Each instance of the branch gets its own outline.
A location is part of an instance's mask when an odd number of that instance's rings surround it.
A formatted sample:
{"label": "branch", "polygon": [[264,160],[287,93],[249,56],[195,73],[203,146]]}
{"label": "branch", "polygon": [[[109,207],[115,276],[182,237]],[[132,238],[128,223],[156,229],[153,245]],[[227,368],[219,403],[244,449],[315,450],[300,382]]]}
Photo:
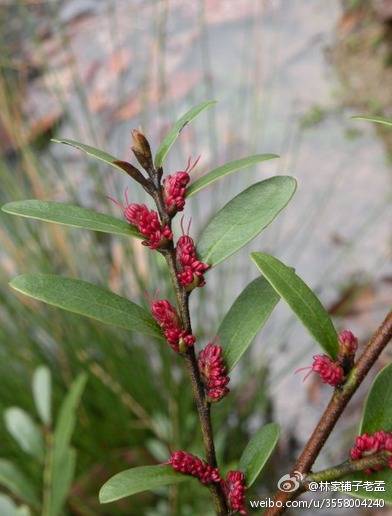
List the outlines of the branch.
{"label": "branch", "polygon": [[[345,384],[341,387],[336,389],[327,407],[298,459],[292,469],[293,472],[298,471],[303,474],[308,473],[342,413],[371,368],[392,337],[392,312],[391,310],[366,346],[364,351],[351,371]],[[282,514],[285,510],[285,503],[289,500],[301,494],[297,492],[288,493],[279,491],[275,495],[275,501],[282,502],[282,507],[274,507],[266,511],[266,516],[276,516]]]}
{"label": "branch", "polygon": [[390,455],[388,452],[382,452],[364,457],[358,460],[353,461],[349,460],[339,465],[314,473],[307,475],[302,484],[300,489],[307,490],[310,482],[317,482],[317,483],[336,480],[345,476],[351,473],[362,471],[369,469],[377,468],[379,466],[387,466]]}
{"label": "branch", "polygon": [[[193,345],[185,351],[184,355],[185,361],[191,383],[193,395],[198,413],[200,422],[203,442],[207,461],[210,466],[217,467],[217,463],[214,442],[213,431],[210,413],[210,403],[207,401]],[[176,259],[174,246],[171,241],[169,248],[161,251],[166,260],[174,290],[176,295],[177,305],[183,329],[188,333],[192,333],[191,321],[189,309],[189,293],[179,284],[177,276]],[[208,486],[212,495],[216,512],[218,516],[224,516],[228,514],[228,510],[226,501],[226,497],[220,484],[212,484]],[[162,223],[168,225],[171,229],[171,218],[166,211],[163,197],[161,184],[155,190],[153,195]],[[161,171],[157,171],[154,175],[160,182]]]}

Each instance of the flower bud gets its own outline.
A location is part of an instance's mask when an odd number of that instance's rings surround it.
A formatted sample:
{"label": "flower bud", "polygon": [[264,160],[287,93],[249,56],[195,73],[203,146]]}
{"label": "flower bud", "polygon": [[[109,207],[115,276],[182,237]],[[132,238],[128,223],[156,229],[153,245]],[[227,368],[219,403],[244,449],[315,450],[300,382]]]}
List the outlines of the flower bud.
{"label": "flower bud", "polygon": [[352,332],[348,330],[345,330],[339,333],[339,355],[343,358],[349,358],[353,360],[358,347],[358,340]]}
{"label": "flower bud", "polygon": [[136,129],[132,129],[132,136],[133,144],[131,148],[141,166],[148,172],[154,169],[153,160],[150,146],[146,138],[142,132]]}

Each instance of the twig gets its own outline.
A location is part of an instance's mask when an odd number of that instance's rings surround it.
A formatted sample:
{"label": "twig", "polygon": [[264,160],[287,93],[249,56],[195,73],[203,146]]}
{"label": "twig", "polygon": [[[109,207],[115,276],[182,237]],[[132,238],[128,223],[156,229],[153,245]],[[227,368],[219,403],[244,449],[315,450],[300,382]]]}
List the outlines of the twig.
{"label": "twig", "polygon": [[318,472],[307,475],[302,484],[300,489],[307,490],[310,482],[314,482],[319,483],[338,479],[343,477],[348,474],[387,465],[390,455],[386,452],[381,452],[353,461],[349,460],[331,468],[325,469]]}
{"label": "twig", "polygon": [[[392,312],[390,312],[368,343],[364,351],[351,371],[345,384],[340,388],[336,389],[327,407],[298,459],[292,469],[293,472],[297,471],[305,475],[308,473],[342,413],[371,368],[392,337]],[[275,501],[282,502],[282,506],[270,508],[265,512],[266,516],[277,516],[281,514],[285,511],[285,503],[289,500],[301,494],[295,491],[290,493],[279,491],[275,494]]]}
{"label": "twig", "polygon": [[[207,461],[210,466],[217,467],[217,463],[214,442],[213,431],[210,414],[210,403],[207,401],[194,349],[195,348],[189,347],[184,354],[185,361],[191,383],[193,395],[198,413],[200,422],[203,442]],[[178,283],[175,250],[172,241],[165,250],[161,251],[166,260],[175,294],[182,327],[187,333],[192,333],[191,321],[189,309],[189,293]],[[159,184],[155,185],[153,196],[162,223],[168,225],[171,229],[171,218],[167,212],[165,206],[162,189],[160,182],[162,174],[162,168],[151,173],[155,180]],[[209,485],[217,515],[222,516],[229,514],[226,501],[226,497],[220,484],[214,484]]]}

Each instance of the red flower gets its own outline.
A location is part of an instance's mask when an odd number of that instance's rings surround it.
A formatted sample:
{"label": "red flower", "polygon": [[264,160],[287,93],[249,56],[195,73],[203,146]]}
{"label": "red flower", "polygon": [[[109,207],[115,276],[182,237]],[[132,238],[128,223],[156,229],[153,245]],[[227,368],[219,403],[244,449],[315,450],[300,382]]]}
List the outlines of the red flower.
{"label": "red flower", "polygon": [[228,394],[229,390],[227,387],[230,379],[226,374],[227,370],[224,364],[222,356],[223,350],[221,346],[209,342],[206,347],[199,353],[198,360],[198,364],[206,390],[206,393],[210,401],[218,401]]}
{"label": "red flower", "polygon": [[185,203],[186,188],[190,180],[190,173],[197,164],[201,156],[191,165],[191,158],[189,158],[187,166],[184,171],[179,171],[171,175],[169,175],[164,179],[163,184],[164,199],[167,211],[172,215],[184,209]]}
{"label": "red flower", "polygon": [[[350,458],[353,460],[361,459],[362,457],[372,455],[382,451],[386,451],[392,453],[392,432],[386,432],[381,430],[371,434],[365,433],[356,437],[354,446],[350,449]],[[383,464],[378,466],[365,470],[366,473],[371,473],[383,469]],[[392,469],[392,454],[388,462],[388,467]]]}
{"label": "red flower", "polygon": [[245,502],[245,478],[244,474],[240,471],[230,471],[227,475],[224,483],[224,487],[229,504],[230,508],[234,511],[242,515],[246,515],[247,513]]}
{"label": "red flower", "polygon": [[205,285],[204,273],[209,269],[209,265],[202,262],[197,258],[196,249],[193,239],[189,235],[183,234],[178,240],[176,248],[176,257],[178,272],[177,276],[180,284],[190,290],[196,287],[201,287]]}
{"label": "red flower", "polygon": [[342,367],[339,362],[333,360],[326,355],[315,355],[313,358],[313,362],[312,366],[307,367],[298,369],[296,372],[303,371],[301,370],[309,369],[309,373],[304,377],[304,382],[308,376],[312,371],[318,374],[322,382],[328,384],[332,386],[338,386],[343,382],[344,378],[344,372]]}
{"label": "red flower", "polygon": [[168,300],[156,300],[151,303],[151,311],[154,318],[163,331],[166,339],[174,351],[179,352],[184,352],[186,348],[193,345],[195,341],[195,337],[191,334],[187,333],[181,326],[179,317],[175,309]]}
{"label": "red flower", "polygon": [[114,202],[121,207],[125,219],[131,224],[137,227],[139,231],[146,239],[142,243],[152,249],[164,248],[173,237],[171,230],[167,225],[162,225],[157,212],[153,210],[149,210],[146,205],[143,204],[129,203],[126,189],[125,194],[125,205],[120,204],[117,200],[111,199]]}
{"label": "red flower", "polygon": [[171,454],[169,462],[173,468],[175,470],[184,474],[190,475],[199,479],[201,483],[205,484],[218,483],[222,481],[218,469],[211,466],[203,460],[185,451],[176,451]]}

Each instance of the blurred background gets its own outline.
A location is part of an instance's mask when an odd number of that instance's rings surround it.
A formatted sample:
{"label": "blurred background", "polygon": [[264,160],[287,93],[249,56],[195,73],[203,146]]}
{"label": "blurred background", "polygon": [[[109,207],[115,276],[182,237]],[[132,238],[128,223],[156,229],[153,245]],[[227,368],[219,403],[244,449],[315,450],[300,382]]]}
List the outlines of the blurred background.
{"label": "blurred background", "polygon": [[[238,294],[258,274],[248,255],[251,250],[270,252],[292,266],[314,288],[334,318],[337,329],[352,329],[363,345],[391,305],[391,181],[392,133],[385,127],[349,119],[359,113],[392,116],[392,2],[388,0],[285,0],[194,0],[63,0],[3,0],[0,4],[1,33],[0,82],[0,203],[29,198],[65,201],[120,215],[107,196],[121,198],[127,185],[131,200],[144,200],[144,192],[115,171],[69,147],[49,142],[52,136],[68,137],[103,149],[122,159],[130,159],[130,129],[141,126],[156,148],[170,124],[193,105],[210,98],[220,102],[187,127],[170,153],[166,171],[184,170],[188,157],[202,155],[194,177],[230,160],[255,153],[272,152],[281,157],[222,180],[188,202],[186,215],[192,217],[191,235],[195,238],[214,212],[257,179],[288,173],[298,178],[299,189],[288,207],[260,237],[208,274],[207,286],[193,294],[191,306],[200,347],[213,338],[222,318]],[[79,410],[73,444],[77,452],[77,470],[63,512],[70,515],[208,515],[207,492],[193,483],[141,495],[101,507],[96,496],[100,487],[112,474],[129,467],[164,462],[173,448],[202,453],[197,422],[181,363],[171,350],[140,337],[19,297],[7,287],[9,279],[22,272],[50,272],[92,281],[145,305],[145,292],[171,296],[164,264],[137,241],[15,218],[1,212],[0,239],[0,413],[15,405],[29,412],[38,424],[30,387],[34,368],[44,364],[52,371],[55,415],[77,373],[87,371],[88,381]],[[314,377],[304,383],[294,370],[310,364],[318,349],[282,302],[241,362],[232,373],[232,393],[213,412],[219,458],[226,468],[233,468],[252,432],[271,419],[282,424],[282,439],[262,479],[248,496],[264,496],[275,488],[276,480],[285,473],[306,440],[330,394]],[[343,461],[358,426],[366,386],[362,386],[317,462],[317,469]],[[42,496],[42,465],[20,449],[0,418],[0,457],[14,463]],[[387,350],[376,365],[379,369],[392,358]],[[24,501],[4,488],[17,505]],[[41,514],[39,504],[30,514]]]}

